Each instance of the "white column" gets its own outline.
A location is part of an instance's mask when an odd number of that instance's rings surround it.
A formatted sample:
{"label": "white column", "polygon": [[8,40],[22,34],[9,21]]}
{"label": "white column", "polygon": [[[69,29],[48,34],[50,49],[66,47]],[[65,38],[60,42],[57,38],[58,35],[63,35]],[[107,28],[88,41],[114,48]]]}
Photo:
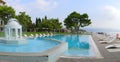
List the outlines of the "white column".
{"label": "white column", "polygon": [[8,35],[9,30],[7,28],[6,27],[5,30],[5,36],[7,40],[8,38],[9,33]]}
{"label": "white column", "polygon": [[8,28],[8,38],[9,40],[11,36],[10,33],[10,28]]}
{"label": "white column", "polygon": [[13,32],[11,27],[10,29],[10,34],[9,38],[12,39],[13,38],[12,34]]}
{"label": "white column", "polygon": [[19,38],[18,37],[18,30],[19,29],[15,28],[15,39]]}
{"label": "white column", "polygon": [[5,28],[4,31],[5,38],[7,39],[7,28]]}
{"label": "white column", "polygon": [[22,29],[20,27],[20,38],[22,38]]}
{"label": "white column", "polygon": [[8,40],[9,34],[9,30],[10,29],[6,28],[6,36]]}
{"label": "white column", "polygon": [[17,39],[19,37],[18,30],[17,28],[16,31]]}

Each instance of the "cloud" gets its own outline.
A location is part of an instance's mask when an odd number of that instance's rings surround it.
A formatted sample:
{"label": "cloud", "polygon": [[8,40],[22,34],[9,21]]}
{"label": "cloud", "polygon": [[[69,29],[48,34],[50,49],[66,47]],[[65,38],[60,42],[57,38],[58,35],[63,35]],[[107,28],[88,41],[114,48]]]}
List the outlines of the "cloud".
{"label": "cloud", "polygon": [[[8,4],[9,5],[13,7],[13,9],[14,7],[17,12],[23,11],[30,12],[34,12],[36,9],[36,11],[40,11],[47,12],[48,10],[48,12],[54,9],[58,6],[58,3],[56,1],[50,0],[33,0],[35,1],[32,0],[28,2],[26,2],[23,0],[6,0],[6,1]],[[27,3],[27,4],[26,5],[26,3]]]}
{"label": "cloud", "polygon": [[19,12],[23,12],[24,11],[28,13],[30,11],[27,6],[26,4],[21,3],[21,0],[6,0],[7,4],[7,5],[12,6],[15,10],[18,15]]}
{"label": "cloud", "polygon": [[120,10],[113,6],[109,5],[108,6],[104,6],[103,9],[103,13],[106,18],[108,18],[109,21],[109,19],[112,20],[116,20],[120,19]]}
{"label": "cloud", "polygon": [[95,16],[98,18],[94,19],[94,20],[92,24],[92,27],[95,28],[99,28],[102,29],[100,28],[105,29],[116,29],[120,30],[119,26],[120,28],[120,9],[119,9],[116,7],[109,5],[106,6],[102,7],[100,11],[97,13],[100,15]]}
{"label": "cloud", "polygon": [[120,26],[119,22],[120,24],[120,21],[108,21],[102,20],[104,21],[95,21],[91,24],[93,24],[92,27],[94,28],[107,29],[119,29],[120,30],[119,26]]}
{"label": "cloud", "polygon": [[57,7],[58,3],[56,1],[48,0],[49,1],[43,0],[36,0],[35,4],[33,6],[39,10],[45,11],[49,11]]}
{"label": "cloud", "polygon": [[18,13],[21,12],[25,11],[26,13],[26,14],[30,15],[33,22],[35,22],[35,18],[41,16],[46,15],[43,13],[47,13],[46,14],[50,12],[54,11],[54,8],[55,10],[58,6],[58,2],[54,0],[6,0],[7,4],[7,5],[11,6],[15,9],[16,13],[16,14],[20,14]]}

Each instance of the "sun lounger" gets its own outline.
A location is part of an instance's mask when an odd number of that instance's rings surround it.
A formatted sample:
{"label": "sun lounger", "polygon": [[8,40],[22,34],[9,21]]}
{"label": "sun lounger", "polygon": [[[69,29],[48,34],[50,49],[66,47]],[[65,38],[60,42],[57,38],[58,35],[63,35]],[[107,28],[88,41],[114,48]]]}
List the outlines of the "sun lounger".
{"label": "sun lounger", "polygon": [[51,36],[53,36],[53,33],[48,34]]}
{"label": "sun lounger", "polygon": [[26,39],[28,37],[25,33],[24,36]]}
{"label": "sun lounger", "polygon": [[34,38],[35,37],[32,33],[29,37],[30,38]]}
{"label": "sun lounger", "polygon": [[39,34],[39,37],[42,37],[42,34]]}
{"label": "sun lounger", "polygon": [[47,35],[43,33],[43,37],[47,36]]}
{"label": "sun lounger", "polygon": [[112,37],[107,36],[109,37],[99,38],[99,41],[106,41],[110,39]]}
{"label": "sun lounger", "polygon": [[114,45],[109,45],[104,48],[108,49],[115,48],[119,48],[120,46],[120,44],[112,44]]}
{"label": "sun lounger", "polygon": [[33,36],[35,35],[31,34],[32,37],[35,37]]}
{"label": "sun lounger", "polygon": [[116,38],[112,37],[111,36],[108,40],[98,41],[102,44],[107,44],[112,42],[115,41]]}
{"label": "sun lounger", "polygon": [[34,39],[36,39],[40,36],[38,34],[35,34]]}
{"label": "sun lounger", "polygon": [[36,34],[35,33],[35,37],[38,37],[40,35]]}
{"label": "sun lounger", "polygon": [[48,33],[45,35],[50,36],[50,34]]}

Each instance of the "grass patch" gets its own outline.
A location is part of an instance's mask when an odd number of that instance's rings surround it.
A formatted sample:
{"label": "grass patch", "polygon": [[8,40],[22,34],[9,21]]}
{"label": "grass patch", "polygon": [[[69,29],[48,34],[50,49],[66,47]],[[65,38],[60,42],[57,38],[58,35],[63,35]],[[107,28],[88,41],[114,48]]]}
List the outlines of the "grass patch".
{"label": "grass patch", "polygon": [[0,37],[4,37],[4,32],[0,32]]}
{"label": "grass patch", "polygon": [[32,35],[38,34],[42,33],[41,34],[44,32],[23,32],[22,34],[24,35],[25,34],[29,36],[29,35],[34,34]]}
{"label": "grass patch", "polygon": [[[44,34],[42,33],[47,34],[50,32],[23,32],[23,36],[25,34],[29,36],[29,35],[34,34],[32,35],[39,34]],[[69,34],[71,33],[66,33],[60,32],[56,32],[52,34]]]}
{"label": "grass patch", "polygon": [[[26,35],[30,36],[31,34],[35,35],[36,34],[44,34],[42,33],[47,34],[49,33],[47,32],[23,32],[22,35],[26,34]],[[67,34],[65,35],[70,34],[75,34],[77,33],[73,33],[61,32],[55,32],[52,34]],[[0,37],[4,37],[4,32],[0,32]],[[87,35],[89,34],[82,33],[78,33],[81,35]]]}

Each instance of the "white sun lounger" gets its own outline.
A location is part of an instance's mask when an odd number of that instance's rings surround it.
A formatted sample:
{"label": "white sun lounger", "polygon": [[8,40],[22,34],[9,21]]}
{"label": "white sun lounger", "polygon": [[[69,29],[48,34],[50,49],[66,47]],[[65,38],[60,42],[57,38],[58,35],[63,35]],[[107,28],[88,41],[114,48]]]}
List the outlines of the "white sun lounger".
{"label": "white sun lounger", "polygon": [[42,34],[39,34],[39,37],[42,37]]}
{"label": "white sun lounger", "polygon": [[108,37],[103,40],[106,41],[112,39],[114,37]]}
{"label": "white sun lounger", "polygon": [[36,34],[35,33],[35,37],[38,37],[40,35]]}
{"label": "white sun lounger", "polygon": [[47,36],[47,35],[43,33],[43,37]]}
{"label": "white sun lounger", "polygon": [[35,34],[34,39],[38,39],[36,38],[40,36],[37,34]]}
{"label": "white sun lounger", "polygon": [[50,33],[50,36],[53,36],[53,33]]}
{"label": "white sun lounger", "polygon": [[105,44],[110,43],[114,41],[115,41],[116,38],[115,37],[111,37],[107,40],[102,41],[98,41],[102,44]]}
{"label": "white sun lounger", "polygon": [[28,37],[30,38],[34,38],[34,35],[32,34]]}
{"label": "white sun lounger", "polygon": [[48,34],[47,32],[47,36],[50,36],[49,32]]}
{"label": "white sun lounger", "polygon": [[31,34],[32,37],[35,37],[33,36],[35,35]]}
{"label": "white sun lounger", "polygon": [[24,36],[24,37],[28,37],[25,33]]}
{"label": "white sun lounger", "polygon": [[113,45],[109,45],[105,47],[107,49],[116,48],[120,47],[120,44],[111,44]]}

